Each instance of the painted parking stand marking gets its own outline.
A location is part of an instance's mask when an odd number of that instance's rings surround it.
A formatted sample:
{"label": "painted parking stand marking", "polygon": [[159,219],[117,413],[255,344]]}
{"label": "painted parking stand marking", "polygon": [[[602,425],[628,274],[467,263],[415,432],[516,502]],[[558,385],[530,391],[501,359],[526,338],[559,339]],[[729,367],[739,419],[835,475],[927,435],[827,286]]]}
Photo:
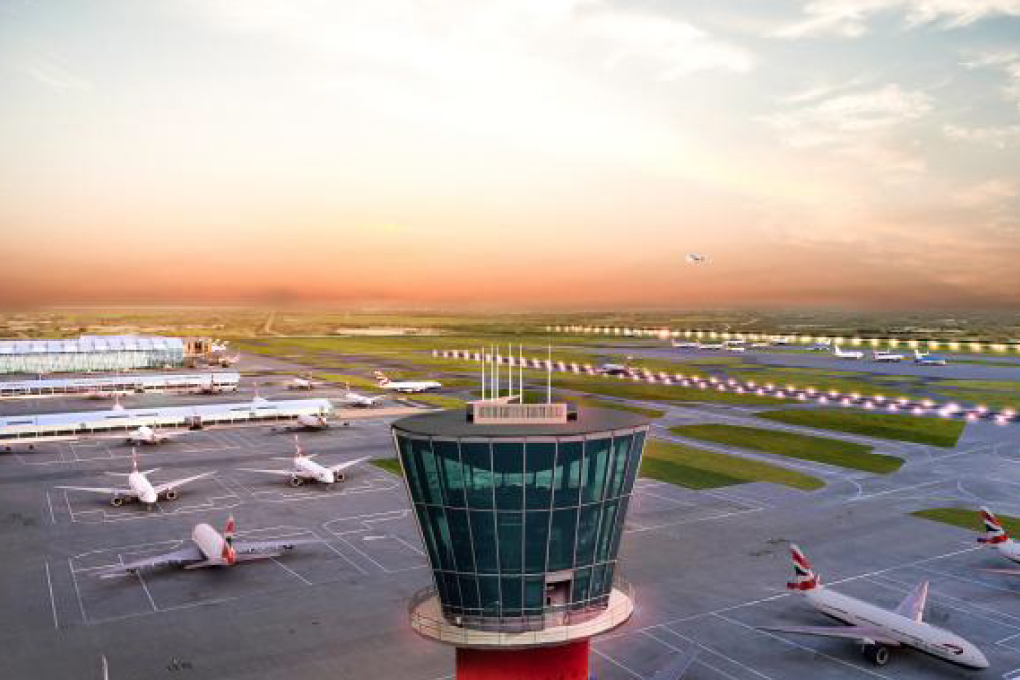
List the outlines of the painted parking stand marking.
{"label": "painted parking stand marking", "polygon": [[49,563],[44,561],[45,573],[49,595],[53,620],[54,629],[59,629],[59,625],[57,611],[52,582]]}
{"label": "painted parking stand marking", "polygon": [[[706,645],[686,636],[682,635],[673,629],[666,627],[663,630],[729,662],[765,680],[772,680],[771,677],[727,655],[712,647]],[[642,634],[662,644],[678,653],[685,653],[683,650],[656,636],[650,631],[642,631]],[[735,677],[731,675],[713,667],[714,670],[730,677]]]}

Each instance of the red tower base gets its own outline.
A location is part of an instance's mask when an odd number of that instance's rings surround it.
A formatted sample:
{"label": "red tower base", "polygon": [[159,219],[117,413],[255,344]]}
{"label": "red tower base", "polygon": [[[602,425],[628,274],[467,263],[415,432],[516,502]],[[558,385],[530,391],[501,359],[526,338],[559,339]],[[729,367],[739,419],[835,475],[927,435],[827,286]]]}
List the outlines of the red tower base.
{"label": "red tower base", "polygon": [[583,639],[562,645],[512,649],[487,649],[457,648],[456,659],[456,680],[588,680],[589,662],[589,639]]}

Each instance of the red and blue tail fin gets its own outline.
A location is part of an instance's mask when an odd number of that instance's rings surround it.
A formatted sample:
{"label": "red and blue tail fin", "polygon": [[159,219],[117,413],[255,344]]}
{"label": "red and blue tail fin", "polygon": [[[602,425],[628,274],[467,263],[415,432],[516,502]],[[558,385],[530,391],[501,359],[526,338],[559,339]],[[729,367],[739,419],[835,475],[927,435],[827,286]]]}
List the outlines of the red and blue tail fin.
{"label": "red and blue tail fin", "polygon": [[815,589],[819,586],[819,579],[817,575],[813,570],[810,563],[798,546],[791,544],[790,547],[791,557],[793,562],[795,574],[795,579],[787,584],[787,588],[792,590],[807,591]]}
{"label": "red and blue tail fin", "polygon": [[980,507],[980,514],[985,530],[985,536],[977,538],[979,543],[990,544],[999,544],[1008,541],[1009,537],[998,518],[986,507]]}

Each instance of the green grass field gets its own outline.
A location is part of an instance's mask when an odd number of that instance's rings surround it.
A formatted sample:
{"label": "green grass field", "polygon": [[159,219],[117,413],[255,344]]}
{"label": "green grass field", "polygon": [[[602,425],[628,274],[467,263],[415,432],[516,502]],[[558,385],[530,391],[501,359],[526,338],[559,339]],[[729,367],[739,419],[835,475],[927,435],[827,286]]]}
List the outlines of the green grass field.
{"label": "green grass field", "polygon": [[414,394],[407,397],[409,400],[430,405],[440,408],[463,408],[466,403],[463,399],[447,395],[439,394]]}
{"label": "green grass field", "polygon": [[897,471],[904,461],[898,457],[871,453],[873,447],[839,440],[767,429],[717,424],[699,424],[674,427],[669,430],[676,435],[779,455],[881,474]]}
{"label": "green grass field", "polygon": [[886,439],[911,442],[950,448],[955,446],[966,424],[956,420],[910,416],[906,414],[874,413],[845,409],[823,409],[801,410],[790,409],[756,413],[758,417],[788,424],[850,433]]}
{"label": "green grass field", "polygon": [[553,395],[580,406],[611,409],[635,413],[651,418],[659,418],[665,415],[665,411],[663,410],[632,405],[631,404],[609,400],[586,397],[581,397],[570,395]]}
{"label": "green grass field", "polygon": [[370,460],[371,464],[381,469],[398,476],[402,476],[402,471],[399,460],[395,458],[375,458]]}
{"label": "green grass field", "polygon": [[[963,508],[943,507],[916,511],[910,514],[918,517],[979,532],[984,530],[977,508]],[[1020,518],[1006,515],[996,514],[997,518],[1001,521],[1006,532],[1012,536],[1020,535]]]}
{"label": "green grass field", "polygon": [[684,445],[652,439],[646,444],[640,472],[641,476],[696,489],[714,488],[758,481],[770,482],[804,490],[815,490],[825,485],[817,478],[779,466],[726,454],[712,452]]}

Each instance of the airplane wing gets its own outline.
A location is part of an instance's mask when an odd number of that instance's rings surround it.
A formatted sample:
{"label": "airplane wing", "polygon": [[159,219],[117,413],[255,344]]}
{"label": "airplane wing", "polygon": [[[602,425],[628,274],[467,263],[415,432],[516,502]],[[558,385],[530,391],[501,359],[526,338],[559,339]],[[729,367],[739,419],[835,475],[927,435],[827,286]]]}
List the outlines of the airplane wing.
{"label": "airplane wing", "polygon": [[355,460],[343,463],[337,465],[331,466],[328,469],[335,473],[346,469],[354,466],[368,459],[367,455],[366,457],[362,457]]}
{"label": "airplane wing", "polygon": [[787,626],[761,627],[757,629],[767,631],[850,639],[872,643],[880,643],[891,646],[900,646],[899,641],[886,635],[883,631],[877,628],[864,626]]}
{"label": "airplane wing", "polygon": [[277,554],[282,550],[288,550],[296,546],[324,542],[320,539],[277,539],[279,540],[261,541],[246,541],[234,540],[233,547],[238,555],[250,555],[267,552]]}
{"label": "airplane wing", "polygon": [[923,621],[923,615],[928,593],[929,581],[924,581],[908,594],[895,610],[896,613],[919,622]]}
{"label": "airplane wing", "polygon": [[153,487],[157,494],[162,493],[171,488],[179,487],[191,482],[213,475],[215,471],[211,471],[205,473],[162,483]]}
{"label": "airplane wing", "polygon": [[205,557],[196,546],[190,545],[179,550],[122,564],[105,569],[100,572],[100,578],[110,578],[133,573],[139,570],[168,565],[185,565],[205,560]]}
{"label": "airplane wing", "polygon": [[243,471],[268,474],[272,474],[289,477],[294,476],[305,476],[300,472],[295,470],[263,469],[255,469],[239,468],[239,470]]}
{"label": "airplane wing", "polygon": [[667,665],[658,671],[652,676],[652,680],[680,680],[693,663],[699,652],[699,648],[695,645],[686,651],[680,654]]}
{"label": "airplane wing", "polygon": [[134,497],[135,493],[132,489],[128,488],[87,487],[69,486],[57,486],[53,488],[59,489],[80,491],[104,494],[109,495],[117,495]]}

